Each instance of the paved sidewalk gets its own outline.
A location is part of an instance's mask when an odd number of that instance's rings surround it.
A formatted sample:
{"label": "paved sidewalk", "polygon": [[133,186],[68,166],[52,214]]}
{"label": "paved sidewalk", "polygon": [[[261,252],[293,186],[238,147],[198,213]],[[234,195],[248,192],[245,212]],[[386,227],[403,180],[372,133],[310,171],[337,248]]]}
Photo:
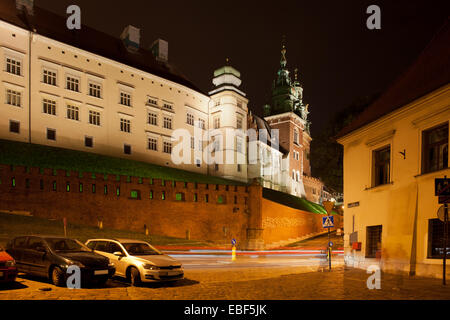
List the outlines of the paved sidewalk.
{"label": "paved sidewalk", "polygon": [[[9,288],[0,287],[0,300],[48,299],[81,300],[120,300],[124,299],[195,300],[237,299],[260,300],[317,300],[326,299],[333,300],[352,299],[361,300],[384,299],[443,299],[450,300],[450,284],[444,288],[442,280],[436,279],[404,276],[382,273],[381,278],[381,289],[368,290],[366,282],[369,275],[364,270],[341,267],[336,268],[330,272],[326,271],[321,272],[317,267],[292,267],[288,268],[236,268],[229,270],[186,270],[186,279],[174,284],[152,284],[139,287],[131,287],[125,282],[114,280],[110,280],[104,288],[73,289],[59,288],[53,286],[41,279],[19,277],[17,284]],[[51,289],[43,292],[43,288]]]}

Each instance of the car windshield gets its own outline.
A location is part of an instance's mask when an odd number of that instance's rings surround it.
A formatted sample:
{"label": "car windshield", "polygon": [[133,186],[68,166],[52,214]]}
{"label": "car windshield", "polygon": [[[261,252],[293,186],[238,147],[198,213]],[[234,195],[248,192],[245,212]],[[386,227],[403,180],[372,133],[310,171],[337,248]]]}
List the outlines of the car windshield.
{"label": "car windshield", "polygon": [[77,240],[62,238],[47,238],[45,239],[51,249],[56,252],[74,252],[87,251],[91,251],[91,250]]}
{"label": "car windshield", "polygon": [[161,255],[162,253],[155,248],[150,245],[146,243],[121,243],[130,255],[138,255],[136,256],[145,255]]}

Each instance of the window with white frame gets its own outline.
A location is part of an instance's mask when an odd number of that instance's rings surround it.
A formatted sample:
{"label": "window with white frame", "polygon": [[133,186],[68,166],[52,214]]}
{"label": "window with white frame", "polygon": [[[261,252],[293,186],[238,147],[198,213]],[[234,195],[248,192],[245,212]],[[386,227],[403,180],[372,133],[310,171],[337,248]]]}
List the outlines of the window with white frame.
{"label": "window with white frame", "polygon": [[220,117],[215,117],[213,122],[214,126],[214,129],[216,129],[220,128]]}
{"label": "window with white frame", "polygon": [[101,98],[101,85],[97,83],[91,82],[89,82],[88,87],[89,85],[88,92],[89,90],[89,95],[97,98]]}
{"label": "window with white frame", "polygon": [[197,143],[198,147],[198,151],[203,151],[203,141],[202,140],[198,140],[198,145]]}
{"label": "window with white frame", "polygon": [[195,138],[193,137],[191,137],[190,140],[191,149],[195,149]]}
{"label": "window with white frame", "polygon": [[48,99],[43,99],[43,113],[49,114],[52,115],[56,115],[56,101]]}
{"label": "window with white frame", "polygon": [[120,94],[120,104],[127,106],[131,106],[131,94],[127,92],[121,91]]}
{"label": "window with white frame", "polygon": [[130,133],[131,129],[131,121],[128,119],[121,118],[120,121],[120,131]]}
{"label": "window with white frame", "polygon": [[294,134],[293,139],[295,144],[299,144],[299,134],[298,129],[295,128],[294,130]]}
{"label": "window with white frame", "polygon": [[216,152],[220,151],[220,140],[218,138],[214,137],[212,137],[213,141],[213,147],[214,145],[213,151]]}
{"label": "window with white frame", "polygon": [[43,83],[45,83],[51,85],[56,86],[57,76],[56,72],[48,69],[43,69]]}
{"label": "window with white frame", "polygon": [[172,118],[170,117],[164,117],[163,123],[163,127],[167,129],[172,129]]}
{"label": "window with white frame", "polygon": [[75,106],[69,105],[67,105],[67,118],[73,120],[79,121],[79,108]]}
{"label": "window with white frame", "polygon": [[163,146],[163,152],[166,153],[171,154],[172,150],[172,143],[167,141],[164,141]]}
{"label": "window with white frame", "polygon": [[147,102],[148,104],[157,106],[158,102],[157,104],[157,99],[152,97],[148,97]]}
{"label": "window with white frame", "polygon": [[78,78],[71,76],[66,76],[66,89],[77,92],[79,92],[79,84],[80,82]]}
{"label": "window with white frame", "polygon": [[6,59],[6,70],[9,74],[10,73],[17,75],[21,75],[21,68],[22,64],[20,60],[16,58],[8,57]]}
{"label": "window with white frame", "polygon": [[158,141],[157,138],[153,137],[149,137],[148,140],[148,149],[150,150],[157,151],[157,145]]}
{"label": "window with white frame", "polygon": [[206,123],[204,119],[200,119],[199,117],[199,120],[198,127],[204,130],[206,127]]}
{"label": "window with white frame", "polygon": [[148,124],[157,126],[157,125],[158,120],[157,122],[158,117],[157,113],[151,112],[149,112],[148,115]]}
{"label": "window with white frame", "polygon": [[89,112],[89,123],[93,125],[100,126],[100,112],[95,111],[91,110]]}
{"label": "window with white frame", "polygon": [[237,137],[236,140],[236,151],[240,153],[244,152],[242,151],[243,149],[243,143],[241,138]]}
{"label": "window with white frame", "polygon": [[163,108],[171,111],[173,110],[173,105],[169,103],[164,103],[163,106]]}
{"label": "window with white frame", "polygon": [[7,104],[20,107],[21,105],[21,92],[19,91],[14,90],[10,89],[6,89],[6,104]]}
{"label": "window with white frame", "polygon": [[192,114],[188,113],[187,114],[187,121],[186,119],[187,124],[192,125],[193,127],[194,123],[194,116]]}

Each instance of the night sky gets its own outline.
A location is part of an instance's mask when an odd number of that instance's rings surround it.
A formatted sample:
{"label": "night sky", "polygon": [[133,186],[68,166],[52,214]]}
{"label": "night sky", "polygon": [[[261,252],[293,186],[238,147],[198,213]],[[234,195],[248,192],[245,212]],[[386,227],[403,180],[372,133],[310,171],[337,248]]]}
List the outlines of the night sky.
{"label": "night sky", "polygon": [[[383,91],[410,64],[431,39],[435,32],[448,18],[450,11],[449,1],[431,0],[414,1],[410,0],[372,1],[359,0],[321,1],[212,1],[129,0],[125,1],[99,0],[35,0],[35,5],[65,16],[66,7],[71,4],[79,4],[82,14],[82,23],[109,34],[119,37],[124,27],[129,24],[141,28],[141,42],[147,48],[157,37],[169,41],[169,62],[178,67],[193,83],[206,92],[212,88],[211,82],[213,71],[224,64],[227,56],[233,66],[240,71],[243,82],[241,88],[250,100],[249,108],[259,115],[262,111],[262,105],[269,102],[271,86],[279,66],[282,36],[286,37],[288,67],[292,75],[295,67],[299,68],[299,79],[304,89],[304,102],[310,104],[313,137],[322,128],[333,113],[352,103],[355,99]],[[366,7],[375,3],[381,7],[381,30],[367,30],[366,25]]]}

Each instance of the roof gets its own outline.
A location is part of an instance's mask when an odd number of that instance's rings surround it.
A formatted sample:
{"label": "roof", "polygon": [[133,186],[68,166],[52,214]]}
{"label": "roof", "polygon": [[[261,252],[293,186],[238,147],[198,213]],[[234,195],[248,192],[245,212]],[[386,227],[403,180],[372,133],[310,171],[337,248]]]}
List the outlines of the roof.
{"label": "roof", "polygon": [[340,138],[400,108],[429,93],[446,85],[450,82],[450,18],[445,23],[414,62],[402,75],[397,78],[389,88],[351,123],[339,132],[336,138]]}
{"label": "roof", "polygon": [[[271,146],[271,139],[272,141],[271,131],[272,129],[269,124],[266,120],[252,113],[251,115],[253,119],[252,118],[252,122],[256,125],[256,129],[257,129],[259,133],[259,130],[267,130],[268,137],[267,138],[267,143],[265,143],[269,146]],[[288,153],[290,152],[279,144],[278,147],[280,152],[284,155],[290,154]]]}
{"label": "roof", "polygon": [[34,6],[34,14],[30,15],[23,13],[16,9],[15,0],[2,0],[0,3],[0,19],[14,25],[52,39],[127,65],[174,82],[206,95],[180,72],[175,66],[167,63],[158,62],[153,55],[150,50],[146,50],[141,47],[136,53],[130,52],[125,48],[121,40],[117,37],[112,36],[84,25],[80,29],[69,30],[66,26],[66,18],[41,8]]}

